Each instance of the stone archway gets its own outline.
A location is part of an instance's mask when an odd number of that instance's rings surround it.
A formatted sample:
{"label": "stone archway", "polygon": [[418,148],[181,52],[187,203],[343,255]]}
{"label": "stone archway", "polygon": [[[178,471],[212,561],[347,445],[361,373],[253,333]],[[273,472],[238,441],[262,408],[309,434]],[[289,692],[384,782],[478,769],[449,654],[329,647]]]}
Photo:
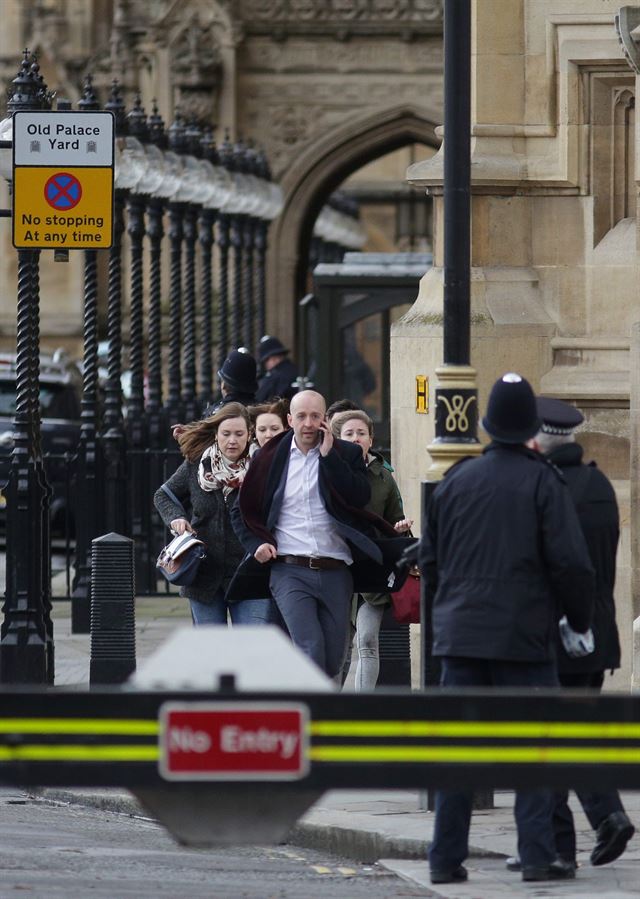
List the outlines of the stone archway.
{"label": "stone archway", "polygon": [[434,131],[441,116],[428,110],[407,106],[397,106],[373,113],[332,130],[305,150],[283,176],[281,182],[285,197],[283,212],[272,227],[269,247],[268,328],[290,346],[295,337],[296,303],[303,295],[307,254],[314,221],[327,198],[351,173],[376,158],[410,143],[419,142],[436,147],[441,143]]}

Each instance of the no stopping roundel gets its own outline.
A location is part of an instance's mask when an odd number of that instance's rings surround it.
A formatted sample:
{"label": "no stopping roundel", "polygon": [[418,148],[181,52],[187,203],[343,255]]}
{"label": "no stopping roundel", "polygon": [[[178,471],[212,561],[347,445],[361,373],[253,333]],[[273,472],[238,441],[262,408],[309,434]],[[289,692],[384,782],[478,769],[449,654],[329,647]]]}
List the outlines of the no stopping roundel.
{"label": "no stopping roundel", "polygon": [[60,172],[50,177],[45,184],[44,193],[47,204],[58,211],[67,211],[72,209],[80,202],[82,195],[82,187],[80,181],[75,176],[65,172]]}

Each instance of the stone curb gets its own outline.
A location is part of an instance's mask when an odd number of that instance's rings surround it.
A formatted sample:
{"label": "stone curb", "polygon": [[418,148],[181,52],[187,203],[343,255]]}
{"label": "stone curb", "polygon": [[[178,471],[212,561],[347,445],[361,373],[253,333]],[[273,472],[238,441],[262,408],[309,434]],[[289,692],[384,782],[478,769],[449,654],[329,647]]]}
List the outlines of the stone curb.
{"label": "stone curb", "polygon": [[373,864],[383,857],[416,860],[426,860],[429,841],[409,838],[395,837],[370,831],[325,824],[297,823],[288,834],[286,841],[296,845],[347,858],[363,863]]}
{"label": "stone curb", "polygon": [[30,789],[29,794],[42,801],[71,804],[137,817],[149,817],[133,795],[103,791],[105,793],[69,790],[61,788],[44,788],[38,790]]}
{"label": "stone curb", "polygon": [[[375,863],[381,858],[419,860],[426,860],[429,844],[427,840],[400,837],[371,830],[308,822],[296,823],[287,836],[287,843],[293,844],[369,864]],[[64,789],[60,788],[46,788],[39,790],[30,789],[29,794],[43,801],[73,804],[136,817],[150,818],[133,795],[106,790],[102,792]],[[471,846],[469,850],[470,857],[481,858],[499,857],[503,859],[505,854]]]}

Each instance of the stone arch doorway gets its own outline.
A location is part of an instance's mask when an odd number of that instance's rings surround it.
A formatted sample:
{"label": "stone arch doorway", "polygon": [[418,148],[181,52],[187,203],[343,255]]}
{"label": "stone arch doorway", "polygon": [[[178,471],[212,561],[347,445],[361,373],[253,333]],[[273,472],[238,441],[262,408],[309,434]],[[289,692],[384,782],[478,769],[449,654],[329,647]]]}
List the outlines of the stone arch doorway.
{"label": "stone arch doorway", "polygon": [[352,173],[367,163],[385,154],[411,143],[423,143],[437,148],[440,142],[435,133],[435,127],[441,117],[429,110],[403,106],[379,111],[334,129],[299,156],[281,179],[284,195],[284,208],[270,235],[268,294],[270,298],[268,325],[270,333],[275,333],[290,346],[295,341],[296,302],[305,294],[306,268],[311,234],[316,217],[330,194]]}

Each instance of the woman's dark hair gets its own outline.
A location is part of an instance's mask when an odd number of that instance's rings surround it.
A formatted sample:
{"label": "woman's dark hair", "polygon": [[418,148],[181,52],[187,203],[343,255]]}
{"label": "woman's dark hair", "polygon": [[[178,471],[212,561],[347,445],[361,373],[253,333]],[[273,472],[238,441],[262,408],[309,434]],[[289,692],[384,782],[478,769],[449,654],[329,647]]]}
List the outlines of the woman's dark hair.
{"label": "woman's dark hair", "polygon": [[285,430],[289,429],[287,417],[289,409],[289,400],[280,398],[274,398],[271,402],[252,406],[248,410],[248,411],[254,431],[256,426],[257,418],[263,414],[273,414],[279,417]]}
{"label": "woman's dark hair", "polygon": [[326,415],[329,420],[337,414],[346,411],[354,411],[362,409],[355,402],[347,398],[342,399],[334,402],[327,408]]}
{"label": "woman's dark hair", "polygon": [[[178,436],[178,444],[183,455],[190,463],[199,461],[205,449],[209,448],[215,442],[218,430],[222,423],[230,419],[241,418],[246,422],[248,434],[251,430],[251,422],[248,411],[244,405],[236,402],[232,402],[224,405],[210,417],[186,425],[183,432]],[[247,444],[243,456],[248,452],[249,440]]]}

